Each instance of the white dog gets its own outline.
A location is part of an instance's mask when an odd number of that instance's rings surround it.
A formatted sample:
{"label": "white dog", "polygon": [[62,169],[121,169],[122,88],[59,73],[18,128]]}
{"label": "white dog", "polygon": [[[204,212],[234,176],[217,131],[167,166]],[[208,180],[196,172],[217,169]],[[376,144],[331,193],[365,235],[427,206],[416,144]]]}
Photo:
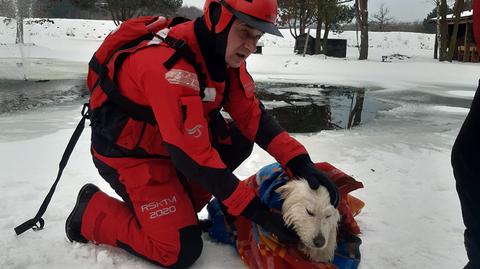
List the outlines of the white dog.
{"label": "white dog", "polygon": [[284,200],[282,207],[282,211],[283,217],[287,225],[291,226],[296,231],[300,238],[301,243],[298,247],[308,258],[315,262],[328,262],[333,260],[336,244],[338,223],[340,219],[340,215],[337,209],[332,206],[330,202],[330,196],[325,187],[321,186],[316,190],[312,190],[306,181],[302,179],[300,180],[290,180],[284,185],[280,187],[276,190]]}

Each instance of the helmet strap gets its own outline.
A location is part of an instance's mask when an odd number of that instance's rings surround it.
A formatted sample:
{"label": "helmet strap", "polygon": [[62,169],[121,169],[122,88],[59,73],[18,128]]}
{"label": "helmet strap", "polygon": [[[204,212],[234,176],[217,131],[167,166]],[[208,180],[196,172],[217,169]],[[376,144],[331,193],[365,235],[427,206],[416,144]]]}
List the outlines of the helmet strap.
{"label": "helmet strap", "polygon": [[220,4],[216,2],[212,2],[211,4],[210,2],[209,13],[209,19],[211,23],[211,31],[214,35],[216,32],[216,27],[219,22],[221,16],[221,12],[222,8]]}

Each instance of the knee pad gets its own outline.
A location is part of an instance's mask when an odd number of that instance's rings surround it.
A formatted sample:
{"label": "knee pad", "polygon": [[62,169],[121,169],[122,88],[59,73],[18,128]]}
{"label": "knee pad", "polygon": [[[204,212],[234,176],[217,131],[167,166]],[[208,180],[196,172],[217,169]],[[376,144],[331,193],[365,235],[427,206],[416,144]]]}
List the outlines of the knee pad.
{"label": "knee pad", "polygon": [[179,247],[180,249],[177,257],[171,257],[172,260],[177,260],[172,264],[168,265],[156,260],[143,255],[136,251],[130,246],[118,240],[116,246],[124,250],[153,264],[168,268],[177,269],[184,269],[190,267],[200,256],[202,251],[203,245],[203,241],[201,237],[201,230],[199,225],[191,225],[193,226],[188,226],[179,230],[180,239],[178,248]]}
{"label": "knee pad", "polygon": [[190,226],[180,229],[180,251],[178,255],[178,259],[176,263],[167,267],[174,269],[181,269],[190,267],[200,256],[203,248],[203,241],[201,237],[201,231],[200,226],[196,225],[194,226]]}

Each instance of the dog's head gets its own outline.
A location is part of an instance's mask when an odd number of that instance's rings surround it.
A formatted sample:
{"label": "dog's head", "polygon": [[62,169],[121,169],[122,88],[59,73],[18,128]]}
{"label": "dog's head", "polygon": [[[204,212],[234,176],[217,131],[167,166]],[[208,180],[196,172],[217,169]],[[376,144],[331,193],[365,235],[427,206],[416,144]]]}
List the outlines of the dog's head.
{"label": "dog's head", "polygon": [[282,207],[282,211],[283,217],[287,225],[292,226],[299,236],[304,247],[312,249],[321,250],[327,248],[331,249],[332,255],[336,245],[337,227],[340,219],[340,215],[337,209],[331,205],[329,194],[325,187],[321,186],[316,190],[312,190],[304,179],[292,179],[276,190],[281,196],[284,201]]}

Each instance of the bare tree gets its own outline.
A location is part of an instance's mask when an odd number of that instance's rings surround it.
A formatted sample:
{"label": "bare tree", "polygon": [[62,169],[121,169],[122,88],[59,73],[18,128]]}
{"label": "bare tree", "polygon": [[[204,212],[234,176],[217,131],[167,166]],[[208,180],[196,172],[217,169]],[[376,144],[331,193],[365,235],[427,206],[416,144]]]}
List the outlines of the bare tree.
{"label": "bare tree", "polygon": [[448,32],[447,12],[448,12],[447,0],[440,0],[439,13],[440,18],[439,22],[440,32],[439,30],[440,39],[439,46],[440,44],[439,51],[439,61],[443,61],[447,60]]}
{"label": "bare tree", "polygon": [[355,0],[355,13],[356,17],[357,39],[358,43],[358,30],[360,27],[361,37],[361,42],[359,48],[359,60],[364,60],[368,59],[368,53],[369,43],[368,38],[369,40],[368,33],[368,0]]}
{"label": "bare tree", "polygon": [[[446,60],[447,56],[448,36],[448,24],[446,18],[447,13],[454,11],[449,7],[448,3],[452,2],[452,0],[424,0],[424,2],[428,2],[432,3],[435,7],[436,11],[435,10],[430,13],[436,17],[435,26],[436,24],[436,36],[434,52],[434,58],[442,61]],[[428,23],[428,20],[433,17],[427,16],[425,23]]]}
{"label": "bare tree", "polygon": [[378,26],[379,31],[383,32],[388,25],[393,21],[393,17],[390,14],[390,9],[387,7],[382,3],[379,8],[378,12],[373,15],[373,18],[375,22]]}
{"label": "bare tree", "polygon": [[464,7],[464,0],[456,0],[455,4],[454,13],[455,18],[453,31],[452,35],[450,39],[450,44],[448,49],[447,60],[450,62],[452,62],[456,45],[457,43],[457,38],[461,13]]}
{"label": "bare tree", "polygon": [[110,13],[112,18],[116,25],[118,25],[122,22],[130,18],[142,15],[165,15],[167,16],[174,15],[176,11],[182,4],[182,0],[71,0],[76,7],[86,10],[106,10]]}
{"label": "bare tree", "polygon": [[440,0],[434,0],[435,4],[436,4],[437,10],[436,31],[437,35],[436,36],[435,46],[434,59],[438,59],[438,57],[439,45],[441,41],[440,34],[439,35],[441,27],[440,26]]}
{"label": "bare tree", "polygon": [[33,0],[16,0],[15,2],[14,0],[15,6],[15,17],[17,21],[16,42],[16,44],[23,44],[24,42],[24,35],[23,30],[24,18],[29,17],[31,17],[33,6]]}
{"label": "bare tree", "polygon": [[315,41],[315,51],[316,53],[320,53],[322,49],[322,43],[320,40],[321,32],[323,24],[323,20],[322,15],[324,15],[322,11],[321,13],[321,10],[324,9],[324,1],[322,0],[317,0],[316,3],[316,11],[317,9],[316,16],[316,21],[317,25],[316,30],[316,37],[317,37]]}

